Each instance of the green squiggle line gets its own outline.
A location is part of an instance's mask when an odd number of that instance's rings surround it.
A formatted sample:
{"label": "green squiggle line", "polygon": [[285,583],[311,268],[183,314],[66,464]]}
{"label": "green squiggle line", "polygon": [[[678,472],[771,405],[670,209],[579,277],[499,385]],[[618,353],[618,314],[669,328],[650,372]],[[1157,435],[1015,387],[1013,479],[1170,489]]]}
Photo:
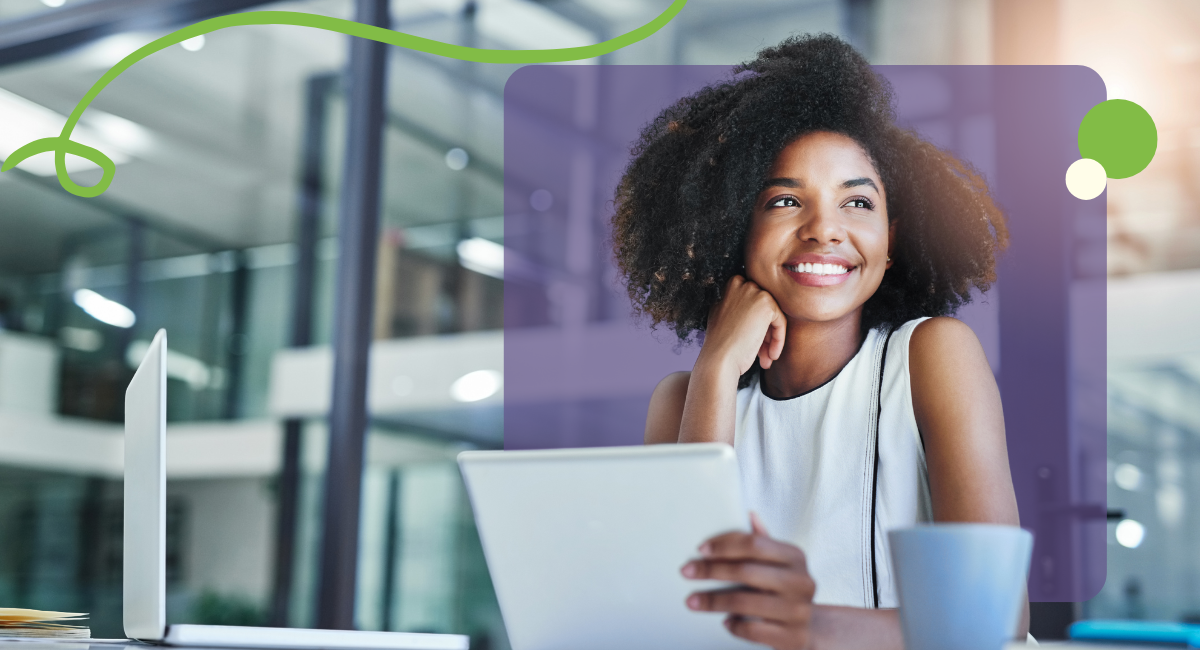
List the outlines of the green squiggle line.
{"label": "green squiggle line", "polygon": [[[644,39],[661,29],[681,11],[689,0],[673,0],[672,4],[661,14],[648,23],[629,32],[600,43],[580,47],[534,50],[505,50],[473,48],[445,43],[348,20],[297,12],[271,11],[248,12],[212,18],[178,30],[151,42],[128,55],[112,67],[89,89],[68,118],[59,136],[39,139],[19,148],[5,160],[0,172],[8,171],[31,156],[48,151],[54,151],[57,178],[64,190],[81,197],[95,197],[105,192],[115,176],[115,163],[101,151],[71,140],[70,136],[86,108],[107,85],[135,63],[152,54],[182,41],[229,27],[251,25],[292,25],[326,30],[459,60],[490,63],[545,63],[571,61],[598,57]],[[91,187],[77,185],[69,176],[64,165],[67,153],[84,158],[100,166],[102,170],[101,180]]]}

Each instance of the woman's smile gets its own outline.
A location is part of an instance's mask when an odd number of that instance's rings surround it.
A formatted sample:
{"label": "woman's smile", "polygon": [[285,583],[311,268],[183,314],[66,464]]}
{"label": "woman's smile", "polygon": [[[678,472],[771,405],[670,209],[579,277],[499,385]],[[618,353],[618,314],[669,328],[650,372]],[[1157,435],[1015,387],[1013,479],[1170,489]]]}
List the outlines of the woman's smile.
{"label": "woman's smile", "polygon": [[858,267],[840,257],[828,255],[810,254],[804,254],[791,259],[783,264],[783,268],[788,275],[799,284],[805,286],[821,287],[841,284],[849,279],[851,275]]}

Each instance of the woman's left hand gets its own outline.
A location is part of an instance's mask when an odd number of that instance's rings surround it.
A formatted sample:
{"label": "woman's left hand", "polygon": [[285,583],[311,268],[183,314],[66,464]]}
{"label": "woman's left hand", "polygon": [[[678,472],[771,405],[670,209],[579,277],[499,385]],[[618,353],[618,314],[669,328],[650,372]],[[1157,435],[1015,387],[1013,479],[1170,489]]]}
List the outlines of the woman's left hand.
{"label": "woman's left hand", "polygon": [[751,513],[752,533],[726,533],[707,540],[700,548],[702,559],[689,562],[680,571],[689,579],[721,580],[739,583],[745,587],[693,593],[687,598],[687,606],[692,610],[729,612],[725,624],[733,635],[780,650],[808,650],[812,636],[810,626],[812,617],[815,583],[807,571],[805,554],[798,547],[770,538],[755,514]]}

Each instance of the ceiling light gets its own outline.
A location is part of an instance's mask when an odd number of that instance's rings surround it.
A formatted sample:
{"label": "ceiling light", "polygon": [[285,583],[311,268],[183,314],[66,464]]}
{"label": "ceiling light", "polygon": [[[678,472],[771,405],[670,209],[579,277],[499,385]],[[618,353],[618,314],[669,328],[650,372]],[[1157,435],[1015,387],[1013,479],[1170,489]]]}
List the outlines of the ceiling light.
{"label": "ceiling light", "polygon": [[1144,538],[1145,532],[1144,526],[1138,521],[1130,519],[1126,519],[1118,523],[1115,530],[1116,541],[1121,545],[1128,548],[1137,548],[1142,542]]}
{"label": "ceiling light", "polygon": [[154,40],[155,35],[142,32],[134,32],[111,35],[97,40],[78,51],[77,58],[81,66],[86,69],[106,69],[110,68],[141,47]]}
{"label": "ceiling light", "polygon": [[[0,157],[6,158],[22,146],[36,139],[59,136],[67,118],[55,111],[10,92],[0,89],[0,124],[5,125],[0,131]],[[85,113],[85,122],[78,125],[72,135],[72,140],[105,152],[116,165],[130,161],[127,143],[134,142],[146,145],[151,137],[148,131],[139,125],[119,117],[95,110],[95,118]],[[18,168],[40,176],[56,175],[53,152],[42,152],[19,163]],[[65,165],[68,172],[100,169],[97,165],[81,157],[67,155]],[[129,137],[136,129],[138,136]]]}
{"label": "ceiling light", "polygon": [[445,163],[450,170],[459,171],[465,168],[469,162],[469,154],[462,148],[455,147],[449,150],[445,155]]}
{"label": "ceiling light", "polygon": [[195,37],[180,42],[180,44],[184,49],[192,52],[196,52],[202,49],[206,43],[205,35],[202,34]]}
{"label": "ceiling light", "polygon": [[492,396],[499,390],[503,383],[502,374],[494,370],[479,370],[467,374],[459,378],[451,385],[450,392],[452,399],[461,402],[473,402],[485,399]]}
{"label": "ceiling light", "polygon": [[141,125],[127,119],[96,109],[89,109],[81,120],[95,130],[99,136],[119,149],[134,155],[143,155],[150,152],[154,145],[154,135],[147,129]]}
{"label": "ceiling light", "polygon": [[463,268],[503,280],[505,250],[502,245],[480,237],[472,237],[472,238],[459,241],[456,247],[460,263]]}
{"label": "ceiling light", "polygon": [[137,320],[134,312],[127,307],[117,302],[111,300],[89,289],[79,289],[73,293],[73,301],[87,313],[94,318],[107,324],[122,328],[131,328]]}
{"label": "ceiling light", "polygon": [[44,5],[51,8],[57,8],[62,6],[65,4],[65,0],[41,0]]}

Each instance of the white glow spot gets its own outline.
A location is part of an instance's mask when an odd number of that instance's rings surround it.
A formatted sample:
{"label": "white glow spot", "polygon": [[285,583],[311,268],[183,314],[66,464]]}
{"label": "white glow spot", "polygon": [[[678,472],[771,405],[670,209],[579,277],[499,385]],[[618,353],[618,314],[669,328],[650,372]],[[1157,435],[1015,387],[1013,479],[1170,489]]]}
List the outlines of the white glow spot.
{"label": "white glow spot", "polygon": [[136,316],[129,308],[117,302],[110,300],[99,294],[88,289],[78,289],[73,296],[73,300],[78,306],[95,319],[110,325],[123,328],[132,327],[136,321]]}
{"label": "white glow spot", "polygon": [[180,45],[186,50],[193,52],[199,51],[205,46],[206,40],[205,35],[202,34],[195,37],[180,42]]}
{"label": "white glow spot", "polygon": [[480,237],[472,237],[472,238],[459,241],[456,248],[460,263],[464,268],[499,279],[503,279],[505,250],[502,245]]}
{"label": "white glow spot", "polygon": [[1126,463],[1122,463],[1117,465],[1113,472],[1113,479],[1117,486],[1128,491],[1135,491],[1140,487],[1142,479],[1142,473],[1138,467],[1132,464]]}
{"label": "white glow spot", "polygon": [[466,168],[469,162],[469,155],[464,149],[456,147],[449,150],[445,155],[445,163],[450,170],[459,171]]}
{"label": "white glow spot", "polygon": [[1159,518],[1166,527],[1173,528],[1182,521],[1185,510],[1186,501],[1183,489],[1178,484],[1167,484],[1161,486],[1156,493],[1156,502]]}
{"label": "white glow spot", "polygon": [[147,129],[139,124],[118,116],[98,110],[91,110],[86,114],[85,121],[96,130],[99,135],[126,152],[136,155],[143,155],[151,151],[154,146],[154,135]]}
{"label": "white glow spot", "polygon": [[57,8],[62,6],[65,4],[65,0],[41,0],[44,5],[51,8]]}
{"label": "white glow spot", "polygon": [[1072,195],[1083,200],[1090,200],[1099,196],[1106,189],[1107,177],[1106,172],[1100,163],[1091,159],[1084,158],[1076,161],[1069,166],[1065,176],[1065,181],[1067,188]]}
{"label": "white glow spot", "polygon": [[502,385],[503,377],[501,373],[494,370],[480,370],[466,374],[455,381],[450,388],[451,397],[456,401],[465,402],[473,402],[488,398],[496,393]]}
{"label": "white glow spot", "polygon": [[1115,530],[1115,535],[1118,543],[1127,548],[1137,548],[1142,542],[1144,538],[1145,532],[1144,526],[1138,521],[1130,519],[1126,519],[1118,523]]}
{"label": "white glow spot", "polygon": [[538,189],[533,192],[530,197],[530,205],[536,210],[540,212],[544,212],[550,209],[553,204],[553,196],[548,190],[542,189]]}

